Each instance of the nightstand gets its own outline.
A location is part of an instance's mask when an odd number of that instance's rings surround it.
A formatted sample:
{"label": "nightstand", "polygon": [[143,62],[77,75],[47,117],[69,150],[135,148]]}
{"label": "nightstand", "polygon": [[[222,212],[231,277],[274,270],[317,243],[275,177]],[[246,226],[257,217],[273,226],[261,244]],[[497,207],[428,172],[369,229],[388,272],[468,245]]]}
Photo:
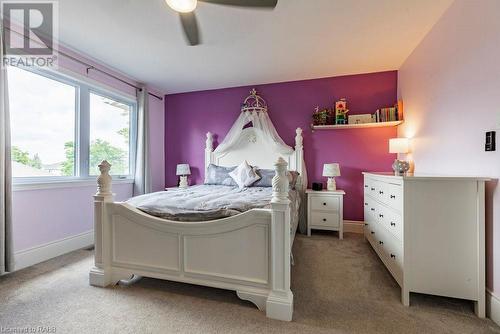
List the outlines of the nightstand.
{"label": "nightstand", "polygon": [[312,229],[339,231],[339,239],[343,239],[343,197],[346,193],[342,190],[330,191],[322,190],[324,191],[316,191],[308,189],[306,192],[307,196],[307,232],[310,237]]}

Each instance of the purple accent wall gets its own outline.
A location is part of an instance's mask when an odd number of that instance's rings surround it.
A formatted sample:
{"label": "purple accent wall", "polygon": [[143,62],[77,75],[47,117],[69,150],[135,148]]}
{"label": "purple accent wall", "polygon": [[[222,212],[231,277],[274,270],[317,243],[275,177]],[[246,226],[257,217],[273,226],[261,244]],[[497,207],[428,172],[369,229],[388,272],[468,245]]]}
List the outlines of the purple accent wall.
{"label": "purple accent wall", "polygon": [[300,127],[304,130],[304,150],[309,182],[326,182],[325,178],[321,176],[323,163],[336,162],[340,163],[342,176],[337,179],[337,185],[346,191],[344,217],[349,220],[363,220],[363,185],[362,171],[390,171],[395,155],[388,154],[388,139],[397,136],[396,128],[326,130],[310,132],[311,115],[315,106],[331,106],[336,99],[346,97],[352,114],[372,113],[378,108],[395,104],[397,97],[397,71],[382,72],[299,81],[166,95],[165,102],[165,179],[168,186],[177,185],[175,167],[177,163],[190,163],[192,172],[191,183],[202,183],[204,176],[204,157],[205,135],[208,131],[216,134],[218,143],[222,140],[240,113],[240,105],[251,89],[255,87],[268,104],[270,116],[279,134],[288,145],[294,146],[295,128]]}

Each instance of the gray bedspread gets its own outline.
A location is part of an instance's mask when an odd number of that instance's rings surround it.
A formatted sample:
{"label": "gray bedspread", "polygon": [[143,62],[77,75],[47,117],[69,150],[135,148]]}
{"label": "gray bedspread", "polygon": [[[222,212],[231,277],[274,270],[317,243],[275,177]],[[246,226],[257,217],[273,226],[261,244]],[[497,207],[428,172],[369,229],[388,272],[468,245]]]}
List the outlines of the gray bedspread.
{"label": "gray bedspread", "polygon": [[[241,189],[237,187],[217,185],[197,185],[184,189],[176,189],[148,194],[135,197],[128,200],[127,203],[148,214],[165,219],[177,221],[207,221],[236,215],[254,208],[269,208],[272,195],[272,187],[252,187]],[[292,204],[292,213],[298,212],[299,198],[296,191],[290,191],[290,197]],[[296,214],[292,214],[292,221],[294,217]]]}

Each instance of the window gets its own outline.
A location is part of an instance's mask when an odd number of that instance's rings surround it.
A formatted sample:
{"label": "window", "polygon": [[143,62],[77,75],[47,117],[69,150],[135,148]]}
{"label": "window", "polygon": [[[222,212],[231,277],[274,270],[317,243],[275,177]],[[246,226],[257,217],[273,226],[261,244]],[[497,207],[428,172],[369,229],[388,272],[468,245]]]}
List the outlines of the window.
{"label": "window", "polygon": [[97,175],[98,171],[97,166],[104,158],[112,164],[111,174],[123,178],[130,177],[133,173],[135,153],[136,111],[136,102],[132,99],[102,90],[84,83],[55,74],[12,67],[8,67],[9,95],[12,141],[12,168],[14,180],[18,182],[38,182],[44,180],[86,178]]}
{"label": "window", "polygon": [[[75,127],[77,87],[17,68],[9,68],[8,73],[10,114],[11,118],[12,156],[12,169],[13,177],[27,177],[58,176],[63,175],[63,169],[67,158],[65,148],[65,144],[75,141]],[[73,176],[75,170],[67,170],[64,175]]]}
{"label": "window", "polygon": [[131,116],[133,111],[132,106],[92,92],[90,94],[90,166],[89,175],[96,175],[98,171],[97,166],[102,160],[107,159],[109,163],[113,166],[115,174],[124,175],[129,175],[131,162],[130,159],[130,141],[131,143],[130,132]]}

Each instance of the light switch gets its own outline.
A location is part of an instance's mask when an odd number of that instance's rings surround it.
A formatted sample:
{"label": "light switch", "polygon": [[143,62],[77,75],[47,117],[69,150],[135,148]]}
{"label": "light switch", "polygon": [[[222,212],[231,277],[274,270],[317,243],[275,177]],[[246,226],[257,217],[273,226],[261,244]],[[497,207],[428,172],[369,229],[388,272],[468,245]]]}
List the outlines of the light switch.
{"label": "light switch", "polygon": [[490,132],[486,132],[486,138],[485,147],[485,151],[495,151],[496,149],[496,132],[494,131],[488,131]]}

